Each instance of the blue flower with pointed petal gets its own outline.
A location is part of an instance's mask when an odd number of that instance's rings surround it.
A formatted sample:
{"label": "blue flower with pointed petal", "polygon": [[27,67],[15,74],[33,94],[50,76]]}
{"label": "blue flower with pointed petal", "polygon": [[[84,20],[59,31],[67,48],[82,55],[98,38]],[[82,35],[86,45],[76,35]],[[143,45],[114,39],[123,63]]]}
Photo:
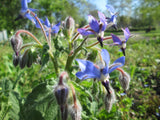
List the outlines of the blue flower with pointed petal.
{"label": "blue flower with pointed petal", "polygon": [[124,55],[125,55],[126,43],[128,40],[131,34],[130,33],[129,29],[127,28],[123,29],[122,27],[122,29],[124,33],[125,40],[121,40],[120,38],[113,34],[111,34],[112,38],[114,43],[110,45],[116,45],[120,46],[121,49]]}
{"label": "blue flower with pointed petal", "polygon": [[111,18],[106,18],[108,19],[108,23],[112,23],[111,22],[115,25],[112,26],[116,27],[116,21],[117,15],[116,14],[118,13],[116,13],[114,8],[110,5],[106,5],[107,10],[110,12],[111,16]]}
{"label": "blue flower with pointed petal", "polygon": [[[20,15],[25,18],[27,18],[32,21],[33,21],[34,18],[31,16],[28,10],[32,11],[32,12],[36,11],[36,9],[28,8],[28,3],[32,2],[30,1],[32,0],[21,0],[21,6]],[[18,19],[17,17],[16,19]]]}
{"label": "blue flower with pointed petal", "polygon": [[125,62],[125,58],[124,56],[119,58],[115,61],[114,62],[113,64],[109,66],[110,58],[108,51],[104,49],[102,49],[101,54],[102,57],[105,63],[105,67],[104,65],[103,68],[96,67],[96,65],[90,61],[86,60],[76,59],[79,64],[79,66],[81,70],[82,71],[77,72],[76,75],[79,79],[83,80],[91,78],[95,78],[99,80],[100,81],[105,81],[107,78],[108,80],[109,74],[110,73],[117,68],[123,66]]}
{"label": "blue flower with pointed petal", "polygon": [[89,29],[85,28],[79,28],[78,31],[81,35],[86,36],[91,35],[89,34],[94,34],[97,38],[97,39],[100,43],[100,44],[103,48],[103,42],[102,44],[105,28],[106,30],[107,22],[106,24],[106,19],[103,13],[99,12],[98,13],[98,14],[100,21],[99,21],[92,16],[93,15],[88,15],[89,24],[90,28]]}
{"label": "blue flower with pointed petal", "polygon": [[51,30],[52,28],[51,33],[54,34],[58,33],[60,28],[61,22],[58,23],[51,28]]}
{"label": "blue flower with pointed petal", "polygon": [[50,24],[50,22],[46,16],[46,18],[44,24],[47,36],[48,36],[49,29],[51,29],[51,34],[55,34],[58,33],[60,25],[61,25],[61,22],[60,22],[53,26]]}

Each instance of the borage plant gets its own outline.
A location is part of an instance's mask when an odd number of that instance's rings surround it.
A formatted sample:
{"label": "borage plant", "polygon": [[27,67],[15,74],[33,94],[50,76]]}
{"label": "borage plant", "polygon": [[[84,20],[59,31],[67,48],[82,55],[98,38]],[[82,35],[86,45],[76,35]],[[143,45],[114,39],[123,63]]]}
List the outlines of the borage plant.
{"label": "borage plant", "polygon": [[[21,18],[26,18],[30,20],[35,26],[37,28],[41,29],[44,36],[45,42],[40,40],[30,32],[26,30],[18,30],[15,35],[11,37],[11,44],[14,51],[13,58],[13,63],[15,67],[19,65],[22,70],[25,66],[30,67],[35,63],[40,64],[41,66],[41,72],[45,66],[45,70],[47,65],[50,59],[53,63],[54,72],[59,79],[59,81],[54,77],[55,84],[51,88],[49,82],[41,83],[40,85],[33,89],[32,93],[30,93],[23,104],[21,103],[24,109],[20,110],[20,115],[22,119],[33,119],[37,118],[50,119],[60,119],[65,120],[70,119],[74,120],[87,119],[94,119],[98,118],[101,109],[105,108],[109,113],[111,110],[113,105],[116,101],[115,93],[110,81],[110,73],[117,69],[120,73],[119,81],[121,85],[124,90],[125,94],[129,87],[130,77],[121,67],[125,64],[125,56],[121,56],[121,57],[114,61],[113,64],[109,64],[110,62],[110,57],[109,52],[105,49],[100,49],[106,45],[105,47],[112,45],[119,45],[124,55],[125,55],[126,43],[130,36],[129,28],[122,29],[124,33],[125,39],[121,40],[120,38],[113,34],[110,36],[105,36],[105,30],[111,27],[117,28],[116,23],[116,19],[117,15],[113,7],[109,5],[106,6],[111,15],[110,17],[105,17],[104,13],[98,12],[99,19],[94,18],[92,15],[88,15],[89,24],[81,28],[77,29],[77,33],[75,33],[75,23],[74,19],[70,16],[66,18],[64,22],[59,22],[55,25],[51,24],[47,17],[45,17],[45,20],[39,18],[36,13],[38,11],[35,9],[28,8],[28,4],[32,0],[21,0],[21,7],[20,14]],[[28,35],[33,38],[34,42],[25,44],[23,44],[23,40],[20,33],[24,33]],[[109,44],[103,43],[110,39],[113,39],[114,44]],[[32,97],[40,95],[38,96],[44,95],[43,99],[41,98],[36,98],[37,102],[35,104],[35,98]],[[93,57],[86,56],[89,51],[91,51],[91,56]],[[95,57],[98,62],[95,64],[90,61],[94,61]],[[82,81],[87,79],[93,79],[88,82]],[[80,35],[84,37],[84,39],[80,39]],[[98,41],[94,42],[95,37]],[[78,63],[80,69],[78,71]],[[43,105],[43,109],[38,109],[42,107]],[[66,60],[66,62],[60,62]],[[105,114],[110,114],[106,112]],[[63,43],[60,45],[59,43]],[[18,20],[19,18],[15,19]]]}

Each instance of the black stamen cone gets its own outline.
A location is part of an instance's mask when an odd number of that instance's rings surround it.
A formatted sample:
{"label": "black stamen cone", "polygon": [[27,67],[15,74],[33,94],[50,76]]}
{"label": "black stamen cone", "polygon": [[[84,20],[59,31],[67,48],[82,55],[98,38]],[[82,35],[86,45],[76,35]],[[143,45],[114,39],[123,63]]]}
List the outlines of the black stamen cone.
{"label": "black stamen cone", "polygon": [[105,83],[107,82],[102,81],[102,84],[106,89],[109,94],[111,93],[109,89],[109,84]]}
{"label": "black stamen cone", "polygon": [[23,18],[23,16],[19,14],[18,17],[15,18],[15,22],[16,21]]}
{"label": "black stamen cone", "polygon": [[101,37],[97,37],[97,39],[99,42],[101,46],[102,47],[103,47],[102,38]]}
{"label": "black stamen cone", "polygon": [[123,48],[121,48],[122,51],[124,56],[125,56],[125,49]]}

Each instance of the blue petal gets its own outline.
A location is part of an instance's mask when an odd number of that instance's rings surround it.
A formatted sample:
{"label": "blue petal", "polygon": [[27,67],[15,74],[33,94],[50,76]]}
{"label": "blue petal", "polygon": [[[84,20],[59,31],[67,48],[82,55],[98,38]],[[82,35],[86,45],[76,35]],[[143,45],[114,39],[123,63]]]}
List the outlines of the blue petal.
{"label": "blue petal", "polygon": [[111,15],[114,15],[115,13],[115,9],[110,5],[106,5],[107,10],[109,11]]}
{"label": "blue petal", "polygon": [[92,62],[86,60],[76,59],[76,60],[79,64],[79,66],[81,70],[82,71],[77,72],[76,75],[78,78],[82,80],[90,78],[100,78],[101,74],[99,69],[96,68]]}
{"label": "blue petal", "polygon": [[27,0],[28,4],[29,3],[33,0]]}
{"label": "blue petal", "polygon": [[27,0],[21,0],[21,5],[22,9],[21,7],[22,10],[27,10],[28,8],[28,4]]}
{"label": "blue petal", "polygon": [[124,33],[125,39],[127,42],[131,34],[130,33],[129,29],[127,28],[126,27],[124,31],[123,27],[122,29]]}
{"label": "blue petal", "polygon": [[102,13],[98,11],[98,15],[100,19],[100,20],[103,24],[102,29],[100,30],[105,31],[107,25],[106,24],[106,19],[103,13]]}
{"label": "blue petal", "polygon": [[38,11],[37,9],[29,8],[29,10],[33,12]]}
{"label": "blue petal", "polygon": [[86,36],[87,36],[91,34],[95,34],[94,33],[90,31],[86,31],[86,29],[82,28],[80,28],[77,30],[81,35]]}
{"label": "blue petal", "polygon": [[48,27],[50,27],[51,26],[49,21],[47,17],[46,18],[44,24]]}
{"label": "blue petal", "polygon": [[108,51],[106,49],[102,49],[101,54],[103,60],[105,61],[107,67],[108,65],[109,67],[110,57]]}
{"label": "blue petal", "polygon": [[109,67],[107,65],[102,71],[103,75],[107,75],[109,72]]}
{"label": "blue petal", "polygon": [[112,23],[116,24],[116,18],[117,16],[116,15],[112,15],[110,19],[110,22],[114,22]]}
{"label": "blue petal", "polygon": [[[41,30],[41,27],[38,21],[34,18],[36,28],[40,28]],[[41,23],[45,23],[44,22],[42,19],[38,18]]]}
{"label": "blue petal", "polygon": [[93,17],[93,16],[89,15],[88,17],[89,21],[89,24],[92,30],[98,33],[99,33],[99,28],[100,30],[99,25],[98,21]]}
{"label": "blue petal", "polygon": [[61,23],[60,21],[59,23],[58,23],[52,27],[52,29],[51,33],[55,34],[59,32],[59,27]]}
{"label": "blue petal", "polygon": [[119,58],[115,61],[114,62],[110,67],[109,69],[109,73],[110,73],[115,70],[115,69],[124,65],[125,63],[125,56],[123,56]]}
{"label": "blue petal", "polygon": [[122,40],[121,42],[120,38],[113,34],[111,34],[112,36],[113,42],[117,44],[122,45]]}
{"label": "blue petal", "polygon": [[35,24],[37,22],[33,19],[35,18],[33,17],[28,13],[27,13],[23,16],[29,19],[30,20]]}

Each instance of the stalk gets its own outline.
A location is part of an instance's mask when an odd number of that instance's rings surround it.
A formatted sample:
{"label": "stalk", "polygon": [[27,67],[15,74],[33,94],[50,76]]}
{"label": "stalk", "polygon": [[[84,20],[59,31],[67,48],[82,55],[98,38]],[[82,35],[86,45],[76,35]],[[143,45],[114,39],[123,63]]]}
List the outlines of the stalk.
{"label": "stalk", "polygon": [[73,61],[73,60],[77,54],[82,48],[83,44],[84,44],[88,37],[88,35],[82,42],[74,51],[73,55],[72,56],[68,55],[68,56],[65,68],[66,71],[69,72],[71,65]]}
{"label": "stalk", "polygon": [[43,45],[41,43],[33,34],[26,30],[18,30],[15,35],[16,36],[17,36],[21,33],[25,33],[32,37],[41,47]]}

